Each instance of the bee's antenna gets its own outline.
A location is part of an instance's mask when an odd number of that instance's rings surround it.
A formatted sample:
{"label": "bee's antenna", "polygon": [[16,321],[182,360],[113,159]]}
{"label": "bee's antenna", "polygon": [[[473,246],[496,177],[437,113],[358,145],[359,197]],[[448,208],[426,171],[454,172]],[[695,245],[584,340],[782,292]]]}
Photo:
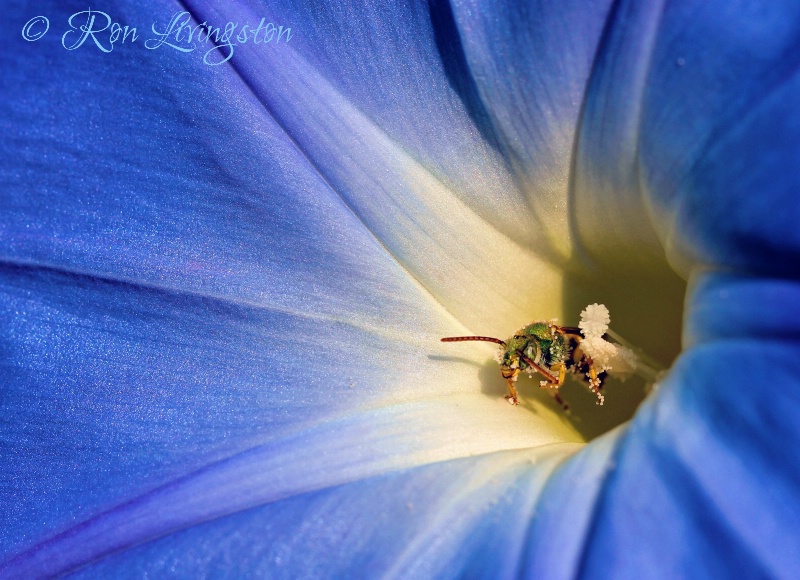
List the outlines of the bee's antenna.
{"label": "bee's antenna", "polygon": [[501,345],[504,347],[507,346],[505,342],[496,338],[483,336],[463,336],[459,337],[448,337],[440,339],[443,342],[449,342],[472,341],[481,341],[490,342]]}

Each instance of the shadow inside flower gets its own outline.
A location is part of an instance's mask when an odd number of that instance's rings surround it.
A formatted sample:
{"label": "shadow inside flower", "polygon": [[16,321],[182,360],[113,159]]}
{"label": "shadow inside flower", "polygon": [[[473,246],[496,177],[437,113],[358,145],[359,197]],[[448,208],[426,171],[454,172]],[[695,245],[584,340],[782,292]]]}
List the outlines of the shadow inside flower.
{"label": "shadow inside flower", "polygon": [[[564,284],[564,311],[576,319],[565,320],[566,324],[576,324],[578,314],[588,304],[597,302],[607,305],[611,315],[611,328],[644,354],[653,359],[659,370],[669,369],[681,351],[682,315],[687,283],[665,264],[652,264],[624,267],[609,265],[597,267],[591,276],[567,275]],[[635,375],[625,380],[613,376],[613,371],[606,380],[603,391],[606,399],[601,407],[579,380],[568,380],[561,390],[563,398],[571,404],[573,426],[587,440],[594,439],[630,419],[646,396],[652,386],[646,379]]]}
{"label": "shadow inside flower", "polygon": [[[650,271],[618,270],[607,268],[591,276],[567,276],[564,299],[565,325],[577,324],[577,315],[588,304],[599,302],[607,305],[611,312],[613,330],[626,338],[645,355],[654,359],[652,364],[659,370],[669,368],[680,351],[681,320],[686,284],[672,271],[665,269],[654,269]],[[606,380],[603,391],[605,402],[601,407],[580,377],[569,376],[559,391],[561,398],[569,404],[570,410],[567,414],[555,400],[553,391],[540,389],[538,378],[521,375],[517,384],[521,407],[538,415],[541,404],[547,406],[555,411],[587,441],[596,438],[630,419],[649,391],[653,382],[642,375],[621,379],[611,373]],[[508,392],[505,380],[501,376],[497,363],[492,360],[479,361],[470,357],[429,355],[428,359],[449,363],[464,363],[478,367],[478,377],[483,395],[495,400],[504,397]]]}

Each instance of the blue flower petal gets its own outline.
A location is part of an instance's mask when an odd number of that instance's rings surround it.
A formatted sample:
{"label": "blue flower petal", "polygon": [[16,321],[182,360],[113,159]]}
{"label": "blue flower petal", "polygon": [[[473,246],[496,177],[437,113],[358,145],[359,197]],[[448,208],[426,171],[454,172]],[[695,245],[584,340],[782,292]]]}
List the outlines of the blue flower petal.
{"label": "blue flower petal", "polygon": [[736,7],[723,3],[674,2],[664,10],[659,41],[653,53],[642,119],[642,175],[652,206],[667,217],[659,224],[671,262],[686,273],[693,265],[742,270],[772,276],[798,276],[800,206],[796,196],[799,174],[794,160],[800,150],[800,116],[794,105],[800,89],[796,66],[800,40],[800,7],[790,2],[759,3]]}
{"label": "blue flower petal", "polygon": [[[54,34],[33,45],[15,38],[16,57],[0,56],[8,80],[1,100],[4,140],[0,283],[4,326],[1,345],[3,382],[0,448],[4,463],[0,503],[0,558],[8,574],[58,574],[125,547],[279,499],[423,464],[503,449],[580,439],[541,402],[510,414],[494,366],[482,378],[478,364],[489,357],[485,345],[467,345],[456,356],[437,342],[440,335],[465,333],[463,326],[407,272],[417,266],[449,284],[438,294],[450,305],[501,328],[534,304],[557,309],[561,297],[504,299],[497,321],[489,309],[476,309],[474,282],[482,278],[497,295],[518,281],[549,275],[556,287],[560,273],[483,222],[432,170],[424,167],[340,97],[329,121],[346,112],[370,140],[359,150],[345,138],[337,155],[287,133],[233,67],[213,69],[174,51],[65,51]],[[370,195],[369,173],[398,160],[402,171],[380,178],[393,194],[411,194],[420,182],[437,193],[438,215],[451,210],[454,220],[438,222],[425,214],[424,195],[411,203]],[[409,209],[415,210],[404,224],[428,220],[404,239],[390,239],[403,264],[363,224],[375,225],[354,211],[356,195],[385,231]],[[136,24],[172,14],[172,7],[153,3],[119,10],[126,23]],[[298,67],[294,76],[319,98],[331,96],[330,85],[315,69]],[[335,161],[369,153],[381,153],[371,164],[337,174]],[[430,233],[473,266],[465,269],[432,242],[414,254],[411,250]],[[458,97],[452,92],[438,104],[450,102],[466,131],[476,131]],[[61,26],[71,11],[55,5],[41,10]],[[330,126],[298,115],[315,137]],[[30,14],[20,8],[11,22],[20,29]],[[501,251],[489,275],[477,266]],[[461,178],[491,180],[475,168]],[[70,73],[46,78],[43,65]],[[354,181],[338,191],[331,176]],[[498,242],[489,246],[476,230]]]}
{"label": "blue flower petal", "polygon": [[[90,563],[86,576],[175,571],[194,576],[230,566],[290,576],[367,570],[395,575],[684,576],[696,573],[789,576],[797,569],[798,498],[796,341],[797,185],[792,163],[797,153],[794,68],[796,9],[782,2],[741,13],[720,4],[619,2],[560,13],[544,5],[499,7],[494,21],[470,4],[317,8],[286,3],[224,5],[189,2],[199,20],[295,19],[296,41],[277,50],[242,45],[229,66],[212,69],[174,52],[65,52],[54,35],[3,52],[2,161],[0,304],[6,324],[0,344],[2,377],[0,561],[9,575],[58,574]],[[558,467],[575,445],[497,452],[578,439],[539,406],[540,420],[481,389],[477,369],[428,345],[459,322],[493,332],[560,308],[561,264],[582,254],[615,267],[630,261],[662,278],[666,259],[692,280],[684,354],[630,426],[606,436]],[[124,8],[126,20],[147,22],[166,5],[156,2]],[[63,22],[70,11],[53,5],[47,14]],[[30,14],[18,9],[11,25],[20,29]],[[350,36],[356,14],[364,30]]]}
{"label": "blue flower petal", "polygon": [[[518,241],[542,229],[526,218],[525,202],[508,168],[507,161],[474,125],[472,112],[450,81],[442,64],[438,39],[429,25],[439,17],[423,5],[397,7],[388,3],[368,9],[354,6],[328,10],[286,6],[300,30],[340,30],[357,21],[362,29],[358,36],[341,38],[298,34],[297,42],[276,51],[255,45],[241,45],[231,65],[331,187],[398,260],[462,323],[486,333],[503,334],[526,318],[556,316],[561,309],[560,286],[563,273],[546,247],[525,245]],[[256,21],[263,7],[244,3],[222,7],[200,0],[190,4],[200,20]],[[546,288],[548,292],[517,292],[517,288]],[[412,42],[408,37],[410,23],[419,23]],[[491,304],[491,312],[475,306],[480,302]],[[279,10],[283,5],[274,3],[268,10]]]}
{"label": "blue flower petal", "polygon": [[577,245],[575,225],[570,216],[574,183],[571,178],[573,152],[586,89],[612,2],[552,2],[537,0],[522,3],[510,0],[499,2],[463,1],[454,2],[454,11],[469,68],[498,140],[498,147],[509,161],[526,207],[513,209],[513,213],[524,217],[526,225],[518,227],[515,216],[497,215],[502,230],[523,239],[538,252],[552,256],[563,264],[583,251]]}
{"label": "blue flower petal", "polygon": [[800,472],[797,450],[800,439],[796,414],[799,388],[794,362],[800,354],[797,343],[798,287],[795,281],[761,279],[731,274],[708,273],[696,276],[688,302],[688,347],[654,395],[639,411],[630,425],[593,442],[553,474],[541,496],[538,514],[532,519],[526,573],[531,578],[616,577],[791,577],[798,566],[797,530],[800,525],[800,502],[797,491]]}
{"label": "blue flower petal", "polygon": [[[660,241],[674,267],[691,279],[685,316],[684,351],[657,391],[625,429],[589,446],[555,474],[542,501],[545,506],[588,488],[595,499],[566,510],[571,521],[588,522],[578,533],[579,551],[572,547],[570,565],[554,568],[540,544],[530,543],[531,577],[547,570],[547,577],[793,577],[800,563],[796,548],[800,526],[798,396],[800,385],[796,369],[800,294],[797,284],[798,245],[797,158],[800,148],[794,56],[800,35],[795,4],[766,3],[744,7],[720,3],[674,2],[664,4],[621,2],[616,8],[617,26],[609,31],[593,79],[581,135],[580,171],[586,175],[578,206],[580,226],[594,238],[591,249],[599,255],[628,247],[630,251],[657,254]],[[644,207],[657,235],[641,236],[641,248],[632,244],[639,225],[628,228],[615,212],[632,201]],[[546,537],[553,524],[533,519],[533,537]],[[649,28],[657,33],[646,44],[629,30]],[[609,235],[600,235],[599,222],[605,222]]]}
{"label": "blue flower petal", "polygon": [[255,574],[272,578],[372,576],[449,577],[462,575],[509,576],[517,569],[525,542],[527,521],[533,509],[544,479],[570,447],[558,445],[545,452],[525,450],[492,454],[419,467],[307,494],[235,514],[111,556],[79,572],[78,577],[135,576],[170,573],[191,577],[212,570],[223,570],[230,576]]}

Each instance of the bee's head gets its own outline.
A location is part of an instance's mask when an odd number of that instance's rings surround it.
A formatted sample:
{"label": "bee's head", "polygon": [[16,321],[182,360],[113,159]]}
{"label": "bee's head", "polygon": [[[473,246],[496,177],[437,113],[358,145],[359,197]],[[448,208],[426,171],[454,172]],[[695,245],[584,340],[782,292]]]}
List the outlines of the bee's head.
{"label": "bee's head", "polygon": [[518,351],[509,348],[506,351],[502,361],[500,364],[500,371],[504,379],[508,379],[517,376],[522,369],[527,366],[524,361],[520,357]]}
{"label": "bee's head", "polygon": [[501,374],[504,379],[514,378],[519,374],[520,370],[518,366],[513,367],[506,364],[501,364]]}

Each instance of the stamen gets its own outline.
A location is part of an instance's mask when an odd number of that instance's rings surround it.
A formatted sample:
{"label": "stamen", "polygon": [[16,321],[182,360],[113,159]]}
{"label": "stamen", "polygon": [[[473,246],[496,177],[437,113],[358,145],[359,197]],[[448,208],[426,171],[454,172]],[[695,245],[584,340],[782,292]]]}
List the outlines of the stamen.
{"label": "stamen", "polygon": [[638,348],[634,346],[613,330],[609,329],[606,334],[617,343],[618,349],[623,348],[624,352],[623,356],[634,363],[632,373],[637,375],[644,379],[648,384],[648,389],[652,388],[655,383],[664,375],[666,371],[659,362],[648,355]]}
{"label": "stamen", "polygon": [[605,305],[595,303],[587,306],[581,313],[581,319],[579,326],[585,338],[596,337],[601,337],[607,331],[610,320],[610,315],[608,309]]}

